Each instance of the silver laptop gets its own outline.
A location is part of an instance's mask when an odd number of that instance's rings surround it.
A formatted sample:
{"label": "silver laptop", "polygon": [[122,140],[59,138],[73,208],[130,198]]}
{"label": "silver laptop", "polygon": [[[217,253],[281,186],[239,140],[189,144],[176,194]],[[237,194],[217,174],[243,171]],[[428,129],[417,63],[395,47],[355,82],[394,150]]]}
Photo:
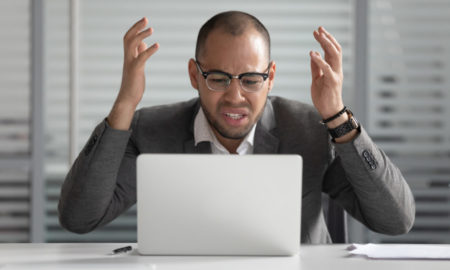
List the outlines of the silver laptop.
{"label": "silver laptop", "polygon": [[239,156],[235,155],[179,154],[141,154],[137,160],[138,251],[143,255],[294,255],[298,253],[300,244],[301,191],[302,183],[302,158],[297,155],[251,155]]}

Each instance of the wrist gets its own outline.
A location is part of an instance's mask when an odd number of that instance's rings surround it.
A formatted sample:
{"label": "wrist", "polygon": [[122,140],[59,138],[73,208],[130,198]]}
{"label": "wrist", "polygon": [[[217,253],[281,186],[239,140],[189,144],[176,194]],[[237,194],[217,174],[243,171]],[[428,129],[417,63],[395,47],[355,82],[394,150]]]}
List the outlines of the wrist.
{"label": "wrist", "polygon": [[321,112],[321,114],[323,118],[321,121],[322,124],[326,124],[333,121],[337,119],[346,112],[347,108],[346,106],[342,105],[340,110],[334,110],[332,111],[334,112],[325,114]]}
{"label": "wrist", "polygon": [[139,104],[142,98],[142,96],[138,96],[128,93],[128,92],[121,89],[118,96],[117,97],[114,106],[119,105],[124,108],[133,108],[133,110],[135,110]]}
{"label": "wrist", "polygon": [[114,102],[113,109],[116,108],[119,110],[124,111],[135,111],[139,103],[129,99],[119,98]]}
{"label": "wrist", "polygon": [[114,129],[123,130],[129,130],[133,116],[137,106],[132,103],[120,101],[121,100],[117,100],[108,116],[107,119],[108,124]]}
{"label": "wrist", "polygon": [[327,124],[328,130],[330,134],[334,141],[340,143],[349,141],[355,137],[359,130],[359,123],[353,115],[353,114],[350,110],[346,109],[345,114],[332,121]]}

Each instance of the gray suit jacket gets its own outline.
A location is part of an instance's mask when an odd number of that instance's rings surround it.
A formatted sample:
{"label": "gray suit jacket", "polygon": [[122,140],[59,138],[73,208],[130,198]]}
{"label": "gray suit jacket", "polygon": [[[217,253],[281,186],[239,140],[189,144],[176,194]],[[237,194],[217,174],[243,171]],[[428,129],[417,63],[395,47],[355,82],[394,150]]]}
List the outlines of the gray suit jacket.
{"label": "gray suit jacket", "polygon": [[[412,194],[400,171],[372,141],[362,127],[357,139],[345,144],[332,144],[325,127],[319,123],[320,117],[312,106],[278,97],[269,97],[263,114],[256,128],[254,143],[254,154],[271,153],[298,154],[303,157],[302,225],[301,241],[308,243],[327,243],[331,242],[324,219],[321,202],[321,193],[325,192],[355,218],[374,231],[386,234],[400,234],[409,231],[414,221],[415,213],[415,206]],[[194,99],[189,101],[175,104],[145,108],[137,111],[129,131],[121,131],[110,128],[105,121],[98,125],[70,170],[63,185],[58,210],[61,225],[68,230],[79,233],[85,233],[106,224],[124,212],[136,202],[136,157],[141,153],[211,153],[209,142],[194,146],[193,125],[195,116],[199,108],[198,100]]]}

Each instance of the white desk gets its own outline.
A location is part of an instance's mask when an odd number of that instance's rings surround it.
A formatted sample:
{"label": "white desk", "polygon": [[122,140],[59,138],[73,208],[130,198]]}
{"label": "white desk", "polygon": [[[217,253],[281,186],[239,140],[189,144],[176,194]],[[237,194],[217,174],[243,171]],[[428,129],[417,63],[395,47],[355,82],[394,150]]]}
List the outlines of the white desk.
{"label": "white desk", "polygon": [[170,256],[139,256],[136,250],[136,244],[131,244],[134,249],[129,253],[118,255],[109,255],[113,249],[127,245],[125,244],[97,244],[0,244],[0,269],[91,269],[147,269],[151,270],[180,269],[186,270],[193,269],[206,269],[210,270],[221,269],[243,269],[247,270],[284,269],[310,269],[319,270],[326,269],[365,270],[378,269],[387,270],[392,269],[399,270],[404,269],[411,270],[415,269],[436,270],[442,269],[450,270],[450,261],[402,260],[372,260],[361,257],[349,256],[346,250],[347,245],[323,245],[319,246],[305,245],[301,247],[300,255],[293,257],[230,257]]}

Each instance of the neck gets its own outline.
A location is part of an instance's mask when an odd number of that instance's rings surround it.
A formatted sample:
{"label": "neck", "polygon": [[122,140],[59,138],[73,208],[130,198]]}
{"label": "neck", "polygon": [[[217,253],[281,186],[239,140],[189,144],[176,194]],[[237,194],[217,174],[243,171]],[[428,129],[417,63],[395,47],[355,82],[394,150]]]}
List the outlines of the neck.
{"label": "neck", "polygon": [[222,136],[214,129],[213,130],[214,134],[220,143],[232,154],[237,154],[236,149],[237,151],[237,149],[243,140],[243,138],[241,139],[232,139],[226,138]]}

